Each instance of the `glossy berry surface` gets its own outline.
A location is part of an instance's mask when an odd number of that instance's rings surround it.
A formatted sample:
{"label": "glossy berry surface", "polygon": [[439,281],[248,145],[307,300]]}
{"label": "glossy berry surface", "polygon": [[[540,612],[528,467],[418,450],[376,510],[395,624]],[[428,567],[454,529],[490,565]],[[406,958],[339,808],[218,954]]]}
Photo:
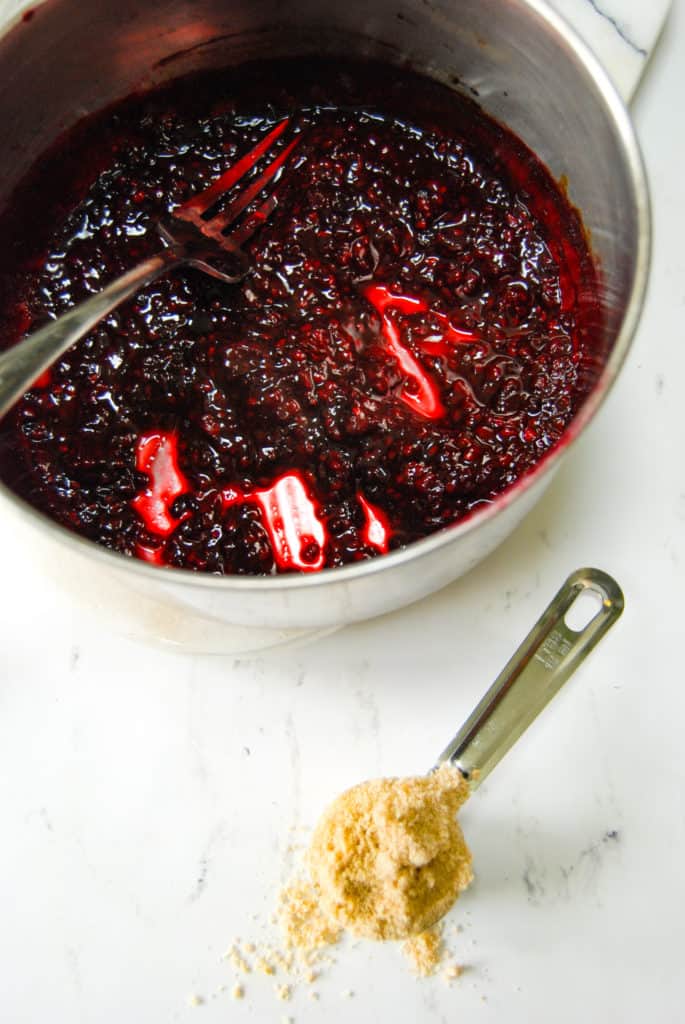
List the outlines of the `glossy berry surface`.
{"label": "glossy berry surface", "polygon": [[0,344],[4,347],[66,310],[160,246],[154,222],[215,180],[289,111],[302,137],[276,186],[279,206],[248,246],[254,269],[240,285],[228,286],[188,268],[148,286],[58,361],[0,425],[0,474],[7,484],[46,514],[100,544],[156,564],[219,573],[307,572],[377,556],[454,523],[510,486],[556,445],[591,387],[602,355],[599,288],[579,217],[543,166],[517,138],[486,117],[473,102],[418,76],[375,65],[285,61],[185,79],[92,116],[56,144],[20,186],[0,225],[7,243],[0,267]]}

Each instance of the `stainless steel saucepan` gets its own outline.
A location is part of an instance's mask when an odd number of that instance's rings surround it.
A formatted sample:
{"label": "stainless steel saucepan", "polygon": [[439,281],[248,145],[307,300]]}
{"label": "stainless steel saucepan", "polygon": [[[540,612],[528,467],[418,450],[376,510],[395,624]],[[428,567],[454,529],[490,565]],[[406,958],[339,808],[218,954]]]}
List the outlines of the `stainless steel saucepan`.
{"label": "stainless steel saucepan", "polygon": [[197,649],[227,650],[261,645],[385,613],[419,599],[465,573],[503,541],[535,503],[570,446],[588,424],[613,383],[628,350],[641,312],[650,256],[649,196],[639,149],[627,110],[602,67],[572,30],[540,0],[350,0],[340,4],[308,0],[91,0],[46,0],[29,20],[5,21],[0,50],[0,207],[31,162],[59,133],[79,117],[131,92],[200,68],[230,64],[256,57],[310,54],[371,56],[395,63],[405,63],[456,88],[475,90],[484,109],[523,138],[558,178],[565,176],[571,198],[582,212],[603,277],[605,301],[604,359],[590,395],[569,427],[563,441],[531,474],[464,522],[379,559],[315,574],[259,578],[217,577],[155,567],[112,553],[70,533],[34,510],[0,484],[0,520],[69,587],[128,632],[161,638]]}

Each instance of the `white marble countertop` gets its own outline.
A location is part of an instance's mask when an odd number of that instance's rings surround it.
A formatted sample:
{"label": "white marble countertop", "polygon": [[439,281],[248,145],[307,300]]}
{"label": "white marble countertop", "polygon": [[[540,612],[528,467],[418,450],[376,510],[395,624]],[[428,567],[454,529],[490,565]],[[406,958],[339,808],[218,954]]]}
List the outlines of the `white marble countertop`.
{"label": "white marble countertop", "polygon": [[[685,947],[685,763],[681,753],[685,700],[680,638],[685,532],[685,480],[683,411],[685,284],[682,100],[685,93],[685,15],[677,5],[633,106],[653,188],[655,239],[653,270],[645,314],[625,372],[599,417],[562,467],[546,496],[509,542],[471,574],[434,597],[395,615],[341,632],[300,650],[245,660],[180,655],[134,644],[87,624],[39,572],[5,574],[0,607],[0,802],[2,806],[0,956],[0,1020],[8,1022],[131,1022],[310,1021],[504,1021],[508,1023],[682,1021],[682,952]],[[463,811],[463,826],[474,852],[477,878],[450,918],[464,927],[452,946],[468,969],[456,984],[413,979],[394,947],[364,945],[344,953],[320,985],[318,1004],[299,989],[289,1005],[277,1002],[270,982],[249,975],[241,1003],[216,990],[234,975],[220,955],[235,936],[256,939],[287,868],[291,826],[312,825],[323,805],[346,786],[373,775],[422,772],[447,742],[571,568],[594,563],[615,575],[626,591],[626,612],[612,633]],[[11,566],[11,540],[2,539],[0,555]],[[187,1005],[193,992],[207,999],[197,1010]]]}

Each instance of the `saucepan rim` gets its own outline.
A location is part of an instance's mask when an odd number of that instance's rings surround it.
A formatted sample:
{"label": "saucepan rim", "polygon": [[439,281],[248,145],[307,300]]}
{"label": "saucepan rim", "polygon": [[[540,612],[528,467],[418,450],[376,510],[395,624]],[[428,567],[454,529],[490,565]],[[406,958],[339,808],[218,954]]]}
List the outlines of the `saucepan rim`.
{"label": "saucepan rim", "polygon": [[[573,52],[593,82],[613,121],[625,160],[637,225],[637,251],[635,255],[635,271],[621,326],[610,354],[594,387],[556,445],[522,477],[486,505],[480,506],[456,523],[389,553],[353,564],[306,573],[263,576],[219,575],[172,567],[159,567],[109,549],[71,531],[32,506],[0,481],[0,498],[15,508],[36,529],[47,529],[55,539],[76,553],[92,558],[118,572],[131,573],[151,583],[189,586],[217,591],[288,592],[349,585],[362,578],[386,572],[442,548],[446,548],[501,513],[549,474],[565,456],[597,412],[612,387],[632,342],[643,307],[651,256],[651,219],[649,193],[644,163],[629,113],[610,78],[592,52],[569,24],[542,0],[522,0]],[[17,19],[13,17],[0,32],[0,36],[11,30]]]}

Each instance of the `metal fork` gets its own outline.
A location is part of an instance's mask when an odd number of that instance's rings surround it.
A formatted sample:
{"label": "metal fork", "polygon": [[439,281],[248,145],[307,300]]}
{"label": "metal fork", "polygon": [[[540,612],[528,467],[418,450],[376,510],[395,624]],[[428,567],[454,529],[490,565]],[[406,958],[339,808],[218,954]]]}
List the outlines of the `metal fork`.
{"label": "metal fork", "polygon": [[[297,135],[283,147],[260,174],[224,208],[211,217],[211,212],[226,193],[254,168],[286,131],[291,119],[287,118],[280,122],[206,190],[188,200],[156,225],[163,247],[159,253],[149,258],[108,285],[104,290],[81,303],[14,346],[0,357],[0,418],[4,415],[53,362],[117,306],[165,273],[184,265],[189,265],[229,284],[237,283],[245,277],[251,266],[249,258],[242,248],[278,205],[274,192],[256,207],[235,230],[230,230],[240,216],[274,180],[301,138]],[[230,273],[220,265],[226,262],[226,253],[237,261],[236,272]]]}

